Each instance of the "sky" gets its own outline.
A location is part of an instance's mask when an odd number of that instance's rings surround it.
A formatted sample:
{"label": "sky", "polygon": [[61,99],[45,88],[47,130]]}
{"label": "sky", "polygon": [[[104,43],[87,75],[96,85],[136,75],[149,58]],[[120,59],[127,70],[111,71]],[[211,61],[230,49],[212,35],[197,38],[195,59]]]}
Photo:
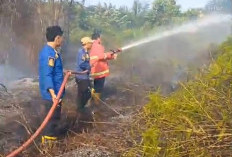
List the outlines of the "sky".
{"label": "sky", "polygon": [[[182,6],[182,10],[184,11],[190,8],[195,8],[204,7],[205,5],[209,0],[177,0],[177,3]],[[89,5],[99,4],[97,3],[100,1],[102,3],[106,2],[107,3],[112,3],[112,4],[117,6],[117,7],[121,6],[125,6],[125,5],[129,7],[131,7],[133,4],[134,0],[90,0],[86,0],[86,4]],[[146,2],[150,4],[155,0],[139,0],[142,2]]]}

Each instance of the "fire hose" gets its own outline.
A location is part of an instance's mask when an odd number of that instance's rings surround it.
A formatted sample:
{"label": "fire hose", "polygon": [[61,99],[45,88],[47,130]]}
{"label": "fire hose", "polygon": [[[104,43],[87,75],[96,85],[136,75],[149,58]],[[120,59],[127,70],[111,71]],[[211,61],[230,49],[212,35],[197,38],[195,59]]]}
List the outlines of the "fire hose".
{"label": "fire hose", "polygon": [[18,148],[12,152],[8,155],[5,157],[14,157],[20,153],[29,146],[42,131],[44,129],[51,118],[59,102],[61,96],[65,88],[65,86],[69,78],[72,74],[81,74],[79,75],[87,73],[87,71],[81,72],[73,72],[69,71],[65,73],[65,76],[59,91],[57,97],[58,98],[54,101],[52,106],[50,110],[44,120],[40,126],[32,136]]}
{"label": "fire hose", "polygon": [[[42,131],[44,129],[51,118],[56,108],[59,103],[60,98],[65,88],[65,86],[69,78],[72,74],[74,75],[81,74],[79,75],[85,74],[89,71],[79,72],[75,72],[67,71],[66,73],[63,81],[57,96],[57,99],[54,101],[52,106],[50,110],[44,120],[40,126],[32,136],[18,148],[16,149],[8,155],[5,157],[14,157],[20,153],[29,146]],[[118,50],[109,50],[114,53],[112,54],[118,53],[122,51],[121,49],[116,49]]]}

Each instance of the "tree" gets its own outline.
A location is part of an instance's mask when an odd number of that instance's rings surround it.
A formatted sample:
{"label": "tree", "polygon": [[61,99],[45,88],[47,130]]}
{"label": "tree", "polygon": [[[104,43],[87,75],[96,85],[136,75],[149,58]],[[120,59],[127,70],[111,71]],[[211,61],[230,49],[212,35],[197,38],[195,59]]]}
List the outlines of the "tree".
{"label": "tree", "polygon": [[211,12],[215,12],[228,13],[232,13],[232,1],[230,0],[212,0],[208,2],[205,8],[207,10],[205,11]]}
{"label": "tree", "polygon": [[[45,31],[47,26],[52,25],[60,25],[64,28],[66,27],[65,23],[66,13],[66,4],[74,0],[19,0],[21,1],[13,0],[1,0],[0,5],[0,25],[1,31],[5,31],[3,39],[5,40],[0,42],[1,49],[5,51],[1,52],[0,56],[10,56],[14,57],[15,50],[16,51],[25,55],[25,60],[26,60],[32,63],[36,63],[37,58],[39,50],[45,41],[45,35],[44,37]],[[22,50],[19,50],[19,46]]]}
{"label": "tree", "polygon": [[184,14],[184,16],[188,17],[190,20],[194,20],[198,18],[200,15],[202,11],[198,9],[191,9],[187,10]]}
{"label": "tree", "polygon": [[140,13],[140,12],[142,8],[142,5],[139,0],[134,0],[133,6],[132,9],[135,17],[136,16]]}
{"label": "tree", "polygon": [[175,0],[155,0],[152,5],[152,11],[148,14],[147,18],[154,26],[154,24],[159,25],[163,25],[170,24],[172,22],[173,18],[180,16],[181,12],[180,11],[180,6],[177,5]]}

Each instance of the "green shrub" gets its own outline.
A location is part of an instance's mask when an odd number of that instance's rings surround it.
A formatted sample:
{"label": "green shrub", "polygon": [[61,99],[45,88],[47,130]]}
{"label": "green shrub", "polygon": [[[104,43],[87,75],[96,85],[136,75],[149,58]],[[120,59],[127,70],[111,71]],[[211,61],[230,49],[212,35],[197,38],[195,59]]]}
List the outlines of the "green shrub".
{"label": "green shrub", "polygon": [[145,130],[142,135],[142,144],[137,146],[136,149],[131,150],[126,156],[131,156],[133,151],[134,156],[146,156],[150,157],[155,156],[176,157],[183,156],[200,156],[204,157],[211,156],[230,156],[232,153],[232,105],[231,100],[232,62],[232,38],[230,38],[220,46],[218,50],[221,53],[215,61],[211,63],[208,69],[204,69],[202,73],[198,74],[193,81],[190,81],[184,84],[180,83],[181,88],[167,97],[162,96],[159,92],[153,93],[150,97],[150,101],[144,108],[143,112],[145,116]]}

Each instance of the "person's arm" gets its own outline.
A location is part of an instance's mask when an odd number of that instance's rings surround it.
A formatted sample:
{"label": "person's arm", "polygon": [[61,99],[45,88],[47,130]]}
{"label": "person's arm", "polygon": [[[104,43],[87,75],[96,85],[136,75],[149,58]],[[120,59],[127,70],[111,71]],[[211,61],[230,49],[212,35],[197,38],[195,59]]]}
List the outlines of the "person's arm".
{"label": "person's arm", "polygon": [[53,102],[55,102],[55,100],[57,97],[54,90],[53,89],[49,89],[49,91],[51,95]]}
{"label": "person's arm", "polygon": [[122,52],[122,50],[123,49],[119,48],[115,50],[111,50],[111,52],[106,53],[107,55],[107,60],[114,60],[112,59],[116,60],[118,55],[118,53]]}
{"label": "person's arm", "polygon": [[107,52],[106,54],[105,52],[106,58],[106,60],[112,60],[117,59],[117,54],[116,54],[112,52]]}
{"label": "person's arm", "polygon": [[116,56],[113,52],[109,52],[105,53],[104,48],[103,46],[93,46],[90,52],[90,59],[91,67],[92,67],[99,61],[103,61],[116,59],[117,58],[117,54]]}
{"label": "person's arm", "polygon": [[55,57],[51,56],[48,57],[48,63],[44,66],[47,66],[43,69],[45,69],[45,88],[51,95],[53,101],[53,103],[56,98],[56,95],[54,89],[53,77],[53,73],[55,61]]}
{"label": "person's arm", "polygon": [[87,61],[85,62],[84,62],[80,64],[80,68],[84,71],[88,70],[89,72],[91,69],[90,65]]}
{"label": "person's arm", "polygon": [[103,53],[99,55],[91,56],[90,60],[93,61],[97,62],[97,61],[112,60],[116,58],[116,55],[112,52],[106,52],[108,53]]}
{"label": "person's arm", "polygon": [[91,68],[89,64],[86,60],[87,59],[83,57],[85,57],[84,54],[79,52],[77,58],[77,66],[83,70],[84,71],[88,70],[89,72]]}

